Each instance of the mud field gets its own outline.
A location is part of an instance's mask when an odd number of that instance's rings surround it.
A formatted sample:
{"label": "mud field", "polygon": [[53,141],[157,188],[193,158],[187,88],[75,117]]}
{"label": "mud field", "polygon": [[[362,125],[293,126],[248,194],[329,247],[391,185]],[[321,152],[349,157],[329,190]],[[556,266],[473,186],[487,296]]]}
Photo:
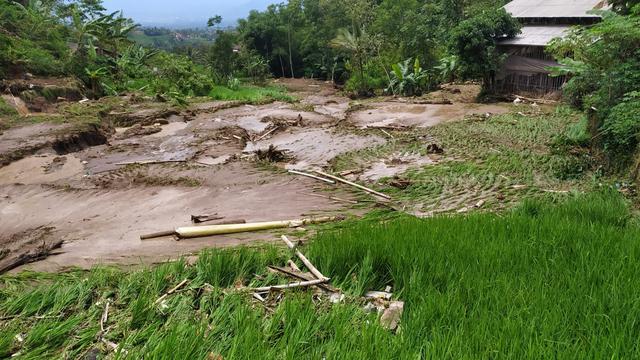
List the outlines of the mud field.
{"label": "mud field", "polygon": [[[376,99],[356,104],[340,94],[329,84],[307,80],[280,81],[300,101],[295,103],[276,102],[264,105],[249,105],[232,102],[211,101],[191,105],[189,109],[171,110],[151,104],[109,114],[110,126],[71,136],[63,135],[70,125],[42,123],[11,128],[0,135],[0,230],[0,266],[48,243],[61,242],[62,246],[49,256],[25,267],[36,270],[55,271],[74,266],[89,267],[98,264],[134,265],[165,261],[194,253],[205,247],[229,246],[274,239],[274,233],[263,232],[176,241],[170,237],[141,242],[140,234],[166,230],[190,224],[191,215],[216,214],[225,220],[242,219],[249,222],[294,219],[310,216],[346,213],[361,214],[366,208],[332,200],[327,195],[353,200],[363,196],[347,187],[331,185],[287,173],[287,169],[309,170],[320,169],[331,170],[332,161],[338,156],[383,145],[393,137],[384,129],[409,131],[475,115],[503,113],[507,107],[500,105],[477,105],[458,97],[450,104],[422,104],[400,99]],[[369,162],[359,174],[344,176],[374,187],[378,180],[437,162],[438,155],[428,156],[408,153]],[[274,146],[285,155],[274,163],[258,159],[255,152],[268,153]]]}

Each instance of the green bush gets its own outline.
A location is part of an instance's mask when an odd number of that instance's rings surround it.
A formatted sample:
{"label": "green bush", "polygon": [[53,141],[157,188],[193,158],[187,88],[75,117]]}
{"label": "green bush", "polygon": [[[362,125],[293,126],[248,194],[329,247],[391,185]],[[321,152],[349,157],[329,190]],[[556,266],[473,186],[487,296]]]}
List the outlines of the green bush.
{"label": "green bush", "polygon": [[5,102],[3,98],[0,97],[0,116],[9,116],[16,115],[18,114],[16,110]]}
{"label": "green bush", "polygon": [[639,141],[640,129],[640,98],[636,98],[621,103],[613,107],[609,113],[602,126],[603,139],[606,150],[619,155],[629,155],[636,150]]}

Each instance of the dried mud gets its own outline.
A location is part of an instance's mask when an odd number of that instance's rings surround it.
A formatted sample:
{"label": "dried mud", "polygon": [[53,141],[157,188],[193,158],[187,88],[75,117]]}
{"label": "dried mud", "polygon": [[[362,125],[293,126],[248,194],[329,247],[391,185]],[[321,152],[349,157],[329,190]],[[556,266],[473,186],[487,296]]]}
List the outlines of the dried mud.
{"label": "dried mud", "polygon": [[[194,253],[203,248],[244,244],[262,240],[274,240],[276,233],[264,232],[178,241],[167,237],[152,241],[140,241],[140,234],[167,230],[189,224],[191,215],[216,213],[226,219],[243,219],[250,222],[288,219],[308,216],[356,211],[319,194],[334,191],[342,198],[353,199],[349,192],[308,178],[287,174],[285,169],[318,169],[328,167],[335,158],[343,154],[381,145],[388,141],[379,131],[364,129],[373,126],[424,127],[461,118],[468,114],[506,111],[502,106],[479,106],[471,104],[439,105],[414,105],[385,101],[369,103],[367,109],[350,113],[351,102],[328,83],[309,80],[283,80],[279,82],[302,101],[294,104],[277,102],[258,106],[218,101],[199,103],[179,112],[162,104],[136,104],[103,114],[103,123],[119,127],[112,130],[97,126],[91,130],[94,135],[74,131],[70,125],[42,124],[25,126],[7,130],[0,137],[0,154],[6,166],[0,168],[0,246],[5,260],[33,250],[35,245],[29,239],[46,237],[48,241],[65,241],[59,253],[26,267],[37,270],[54,271],[73,266],[90,267],[96,264],[134,265],[163,261]],[[438,161],[437,157],[408,154],[396,154],[388,158],[371,161],[358,179],[370,183],[402,173],[413,167],[427,166]],[[291,160],[268,165],[255,159],[254,152],[271,147],[287,152]]]}

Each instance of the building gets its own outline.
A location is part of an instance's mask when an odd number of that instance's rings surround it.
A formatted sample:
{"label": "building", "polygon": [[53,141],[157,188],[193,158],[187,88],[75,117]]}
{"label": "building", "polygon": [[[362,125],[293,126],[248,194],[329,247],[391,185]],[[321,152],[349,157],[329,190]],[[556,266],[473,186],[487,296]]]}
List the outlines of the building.
{"label": "building", "polygon": [[600,16],[588,13],[593,10],[609,8],[605,0],[514,0],[507,4],[504,8],[523,25],[521,34],[515,37],[498,41],[498,48],[507,55],[506,61],[496,79],[497,90],[501,92],[516,92],[542,94],[559,91],[567,79],[563,76],[551,77],[548,67],[560,65],[544,51],[552,39],[563,36],[572,26],[581,25],[590,25],[600,21]]}

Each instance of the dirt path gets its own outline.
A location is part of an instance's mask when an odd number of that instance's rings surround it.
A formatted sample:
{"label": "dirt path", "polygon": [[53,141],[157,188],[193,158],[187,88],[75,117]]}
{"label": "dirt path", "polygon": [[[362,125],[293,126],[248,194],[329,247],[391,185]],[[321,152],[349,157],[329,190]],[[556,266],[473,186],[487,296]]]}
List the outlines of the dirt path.
{"label": "dirt path", "polygon": [[[55,135],[64,125],[34,125],[9,130],[0,136],[0,154],[20,153],[20,157],[8,159],[0,171],[0,264],[49,242],[65,240],[58,254],[28,266],[37,270],[55,271],[72,266],[90,267],[96,264],[135,264],[162,261],[190,254],[207,247],[247,244],[253,241],[275,239],[272,233],[257,233],[179,241],[165,238],[154,241],[141,241],[138,235],[188,225],[192,214],[217,214],[227,219],[244,219],[248,221],[268,221],[347,212],[345,204],[309,194],[323,194],[326,190],[337,191],[342,198],[353,197],[349,193],[313,180],[286,174],[286,168],[307,169],[328,167],[333,159],[345,153],[385,144],[389,140],[374,130],[361,130],[378,124],[420,127],[457,119],[475,112],[500,112],[502,107],[484,107],[471,104],[439,105],[417,105],[379,101],[370,102],[360,111],[350,112],[351,102],[326,83],[306,80],[289,80],[280,82],[302,101],[296,104],[276,103],[257,106],[223,102],[212,102],[195,105],[186,111],[178,112],[158,107],[150,110],[137,106],[131,115],[120,111],[107,114],[117,122],[128,127],[117,128],[107,141],[80,147],[75,151],[59,152],[52,144],[59,138]],[[399,163],[386,159],[373,160],[362,179],[373,182],[417,166],[430,165],[431,159],[402,155],[403,161]],[[275,166],[257,162],[252,154],[271,145],[286,151],[290,159]]]}

